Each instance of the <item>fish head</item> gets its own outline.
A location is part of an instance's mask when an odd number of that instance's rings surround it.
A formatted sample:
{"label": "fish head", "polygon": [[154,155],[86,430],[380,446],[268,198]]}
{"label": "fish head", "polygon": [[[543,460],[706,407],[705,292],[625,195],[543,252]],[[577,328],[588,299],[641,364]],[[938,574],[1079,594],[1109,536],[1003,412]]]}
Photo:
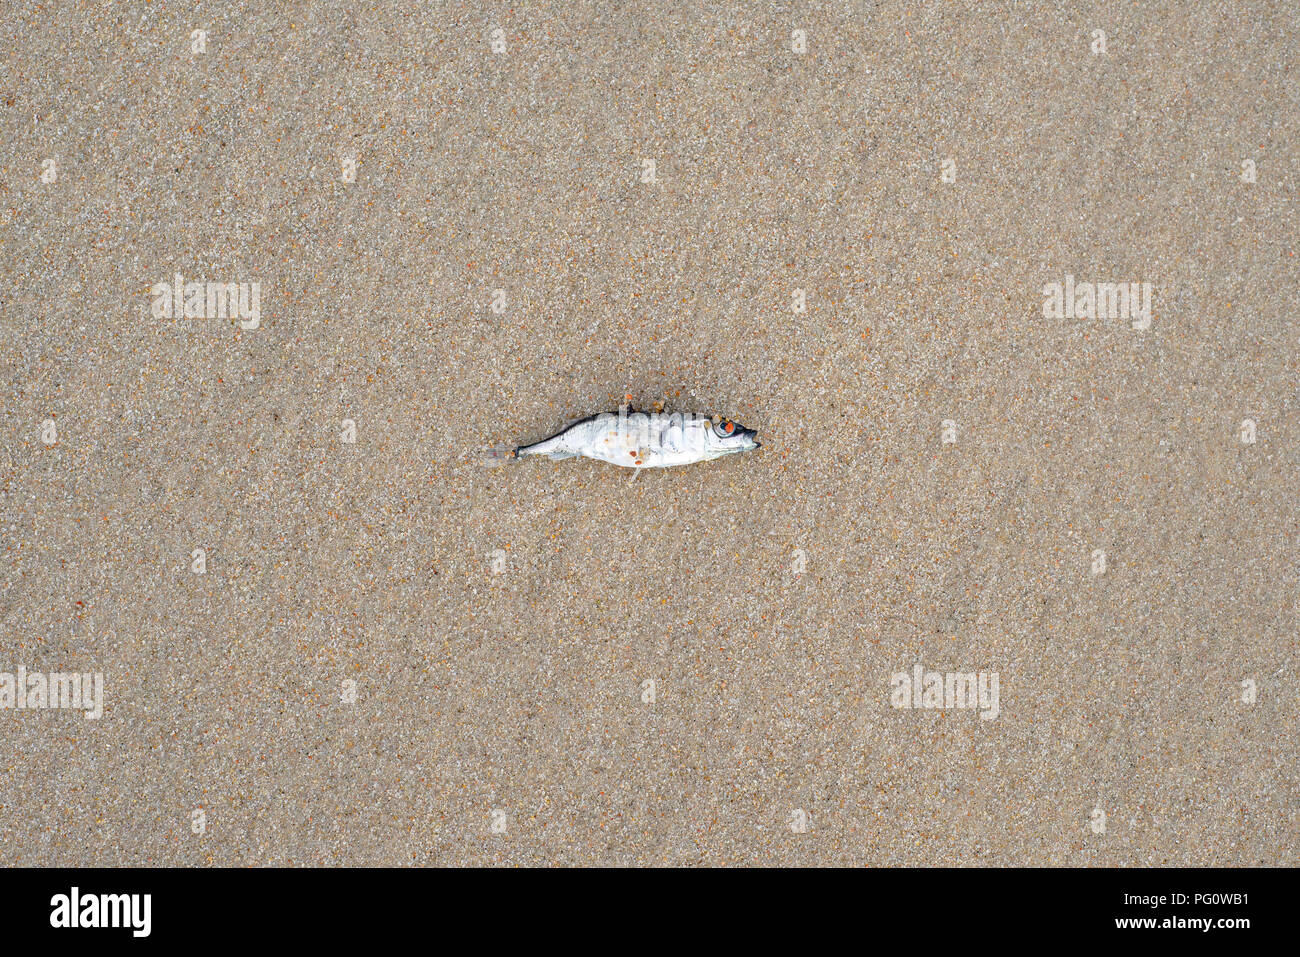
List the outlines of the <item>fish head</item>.
{"label": "fish head", "polygon": [[710,451],[720,454],[725,454],[750,451],[761,447],[761,443],[757,439],[757,430],[749,429],[730,419],[719,419],[706,424],[706,438]]}

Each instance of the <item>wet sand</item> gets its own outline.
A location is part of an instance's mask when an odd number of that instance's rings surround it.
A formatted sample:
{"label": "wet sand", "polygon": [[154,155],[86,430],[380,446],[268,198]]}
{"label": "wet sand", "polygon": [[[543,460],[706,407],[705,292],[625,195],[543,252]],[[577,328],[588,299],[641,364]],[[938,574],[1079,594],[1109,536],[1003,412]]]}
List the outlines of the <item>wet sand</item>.
{"label": "wet sand", "polygon": [[[0,104],[1,671],[103,673],[104,717],[69,710],[0,710],[0,848],[9,864],[1296,865],[1297,857],[1298,408],[1296,295],[1297,43],[1292,5],[880,4],[311,3],[252,4],[5,7]],[[724,414],[760,431],[761,451],[642,475],[583,460],[482,467],[478,449],[533,441],[630,396],[637,407]],[[999,709],[894,707],[893,679],[922,671],[998,674]],[[1151,319],[1044,316],[1044,285],[1150,282]],[[194,281],[255,284],[257,317],[166,312],[175,274]]]}

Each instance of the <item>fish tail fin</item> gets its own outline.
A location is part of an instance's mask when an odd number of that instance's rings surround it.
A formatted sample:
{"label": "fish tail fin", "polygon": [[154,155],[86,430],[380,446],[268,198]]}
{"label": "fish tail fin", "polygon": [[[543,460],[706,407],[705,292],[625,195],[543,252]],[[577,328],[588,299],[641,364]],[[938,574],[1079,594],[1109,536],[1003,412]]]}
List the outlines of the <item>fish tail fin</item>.
{"label": "fish tail fin", "polygon": [[507,464],[517,459],[519,452],[517,447],[498,446],[481,450],[479,457],[480,464],[486,467],[499,467]]}

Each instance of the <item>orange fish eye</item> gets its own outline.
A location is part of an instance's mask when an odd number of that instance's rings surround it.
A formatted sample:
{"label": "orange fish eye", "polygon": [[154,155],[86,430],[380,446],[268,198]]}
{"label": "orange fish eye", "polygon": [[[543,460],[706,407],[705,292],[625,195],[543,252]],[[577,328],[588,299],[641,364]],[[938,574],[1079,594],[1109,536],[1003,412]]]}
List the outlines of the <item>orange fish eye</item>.
{"label": "orange fish eye", "polygon": [[726,421],[723,428],[725,433],[729,435],[734,432],[735,428],[735,424],[730,421]]}

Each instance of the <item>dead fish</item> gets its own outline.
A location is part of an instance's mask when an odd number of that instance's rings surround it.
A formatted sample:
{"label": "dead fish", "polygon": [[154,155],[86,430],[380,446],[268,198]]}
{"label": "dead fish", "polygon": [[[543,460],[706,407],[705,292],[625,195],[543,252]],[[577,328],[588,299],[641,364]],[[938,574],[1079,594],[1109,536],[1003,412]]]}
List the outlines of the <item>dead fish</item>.
{"label": "dead fish", "polygon": [[533,444],[516,447],[510,457],[543,455],[555,461],[581,456],[628,468],[661,468],[695,463],[760,448],[756,430],[746,428],[731,420],[689,413],[641,413],[622,408],[617,412],[603,412],[574,422],[556,434]]}

